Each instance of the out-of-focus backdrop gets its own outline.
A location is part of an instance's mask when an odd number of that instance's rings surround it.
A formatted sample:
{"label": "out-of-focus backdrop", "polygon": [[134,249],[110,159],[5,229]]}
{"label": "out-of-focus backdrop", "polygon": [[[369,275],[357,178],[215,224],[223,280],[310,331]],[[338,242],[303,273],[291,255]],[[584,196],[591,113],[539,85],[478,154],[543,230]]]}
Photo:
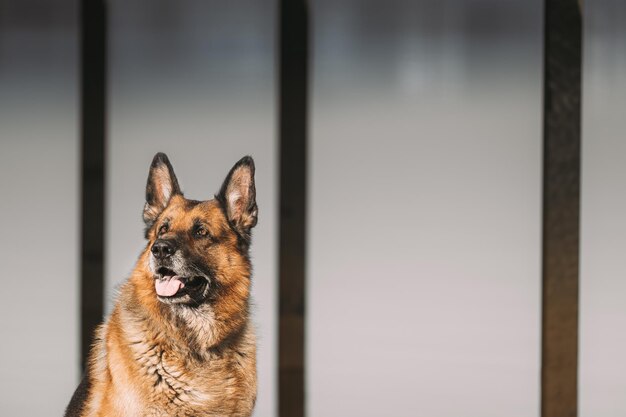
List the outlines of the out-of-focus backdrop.
{"label": "out-of-focus backdrop", "polygon": [[[541,387],[542,213],[544,1],[537,0],[309,0],[309,26],[306,262],[305,379],[307,416],[538,417]],[[254,318],[259,334],[259,391],[255,417],[278,416],[279,250],[278,28],[279,4],[271,0],[217,1],[107,0],[107,85],[104,278],[105,314],[111,310],[116,287],[127,277],[144,244],[141,214],[148,167],[154,152],[167,152],[187,197],[210,199],[232,164],[247,153],[255,157],[260,220],[254,235]],[[60,416],[80,378],[80,271],[81,185],[80,18],[77,0],[0,0],[0,199],[2,279],[0,309],[0,416]],[[626,2],[605,0],[584,5],[579,374],[579,415],[583,417],[626,416],[626,284],[623,277],[626,266],[626,142],[624,138],[626,101]]]}

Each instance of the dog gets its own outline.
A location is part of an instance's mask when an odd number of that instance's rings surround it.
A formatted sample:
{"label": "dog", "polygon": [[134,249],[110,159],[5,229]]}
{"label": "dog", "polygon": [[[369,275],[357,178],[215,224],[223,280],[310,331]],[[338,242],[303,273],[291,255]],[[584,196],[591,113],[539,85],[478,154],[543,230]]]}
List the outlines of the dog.
{"label": "dog", "polygon": [[249,311],[251,278],[251,266],[249,255],[252,228],[256,225],[258,213],[254,176],[255,166],[252,157],[244,157],[232,167],[218,193],[213,199],[205,201],[188,200],[183,196],[173,169],[166,155],[158,152],[150,165],[143,216],[146,227],[145,234],[148,242],[128,280],[120,288],[113,311],[107,321],[97,329],[85,376],[75,392],[66,410],[65,417],[247,416],[251,416],[256,397],[256,342]]}

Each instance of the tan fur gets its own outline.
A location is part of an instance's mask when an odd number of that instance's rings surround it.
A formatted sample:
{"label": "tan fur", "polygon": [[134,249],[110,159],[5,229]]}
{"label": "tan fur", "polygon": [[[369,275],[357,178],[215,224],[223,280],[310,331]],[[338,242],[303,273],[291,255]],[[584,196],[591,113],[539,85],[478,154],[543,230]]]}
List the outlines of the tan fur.
{"label": "tan fur", "polygon": [[[83,417],[143,416],[251,416],[256,394],[256,363],[255,338],[248,312],[250,285],[250,266],[248,258],[238,248],[237,234],[230,227],[220,203],[216,199],[195,204],[178,194],[173,196],[148,233],[149,242],[139,259],[129,279],[121,288],[113,311],[107,322],[100,327],[89,360],[89,393],[82,413]],[[150,248],[157,237],[160,222],[167,218],[169,226],[168,234],[183,234],[199,217],[206,224],[211,235],[220,238],[210,243],[195,241],[190,237],[185,243],[215,267],[215,276],[219,284],[219,292],[211,302],[192,309],[181,306],[164,304],[157,299],[154,284],[154,273],[151,269]]]}

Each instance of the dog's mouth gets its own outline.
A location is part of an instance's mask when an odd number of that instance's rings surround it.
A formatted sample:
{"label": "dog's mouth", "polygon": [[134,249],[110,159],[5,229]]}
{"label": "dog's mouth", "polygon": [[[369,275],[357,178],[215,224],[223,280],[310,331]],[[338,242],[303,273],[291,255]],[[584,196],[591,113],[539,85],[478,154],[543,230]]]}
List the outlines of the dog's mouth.
{"label": "dog's mouth", "polygon": [[197,300],[198,296],[202,294],[208,285],[208,279],[204,276],[199,275],[195,276],[183,276],[178,274],[174,271],[165,267],[161,267],[157,271],[155,278],[155,289],[158,296],[163,299],[171,300],[188,296],[190,301]]}

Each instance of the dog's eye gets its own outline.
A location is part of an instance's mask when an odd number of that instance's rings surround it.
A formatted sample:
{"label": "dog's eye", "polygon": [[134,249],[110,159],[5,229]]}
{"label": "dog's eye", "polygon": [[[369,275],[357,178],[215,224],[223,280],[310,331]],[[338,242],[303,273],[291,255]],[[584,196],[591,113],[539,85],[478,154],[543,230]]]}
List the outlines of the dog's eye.
{"label": "dog's eye", "polygon": [[203,227],[198,227],[195,232],[195,235],[200,237],[204,237],[208,236],[208,230]]}
{"label": "dog's eye", "polygon": [[166,233],[168,230],[168,226],[166,223],[159,228],[158,233],[160,235]]}

